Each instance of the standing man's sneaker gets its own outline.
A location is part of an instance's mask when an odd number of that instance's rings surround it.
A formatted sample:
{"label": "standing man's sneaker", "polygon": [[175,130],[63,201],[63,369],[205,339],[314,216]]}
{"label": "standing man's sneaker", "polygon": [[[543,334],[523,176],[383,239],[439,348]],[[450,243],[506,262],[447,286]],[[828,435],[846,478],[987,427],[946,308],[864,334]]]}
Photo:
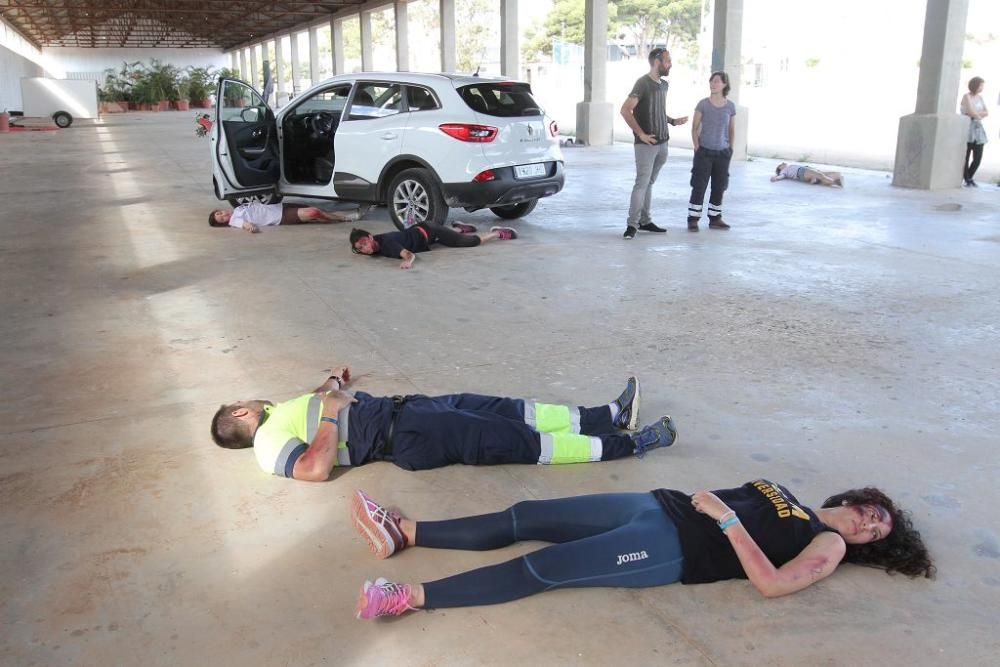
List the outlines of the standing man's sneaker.
{"label": "standing man's sneaker", "polygon": [[725,230],[730,229],[730,225],[724,222],[721,217],[711,218],[708,225],[710,229]]}
{"label": "standing man's sneaker", "polygon": [[638,226],[638,229],[643,231],[659,233],[666,233],[667,230],[658,226],[651,222],[646,222]]}
{"label": "standing man's sneaker", "polygon": [[689,232],[699,232],[699,218],[691,217],[689,216],[687,219],[687,228]]}
{"label": "standing man's sneaker", "polygon": [[518,237],[517,233],[513,228],[500,226],[493,226],[490,230],[498,235],[498,239],[503,241],[516,239]]}
{"label": "standing man's sneaker", "polygon": [[379,578],[374,582],[366,581],[359,596],[356,612],[356,619],[370,619],[382,616],[398,616],[416,607],[410,606],[411,586],[404,584],[392,583],[383,578]]}
{"label": "standing man's sneaker", "polygon": [[640,402],[640,390],[638,378],[634,376],[630,376],[627,381],[626,387],[622,394],[613,402],[618,406],[618,411],[613,421],[614,426],[619,429],[632,431],[637,428]]}
{"label": "standing man's sneaker", "polygon": [[363,538],[367,541],[374,555],[380,559],[385,559],[407,546],[407,540],[399,525],[401,518],[400,513],[388,511],[360,490],[356,490],[352,502],[352,517],[354,525]]}
{"label": "standing man's sneaker", "polygon": [[665,416],[630,436],[635,444],[635,454],[638,458],[642,458],[648,450],[670,446],[676,441],[677,432],[671,417]]}
{"label": "standing man's sneaker", "polygon": [[451,227],[457,231],[463,234],[473,234],[477,232],[477,228],[473,225],[456,221],[456,222],[451,223]]}
{"label": "standing man's sneaker", "polygon": [[636,234],[636,228],[631,226],[627,226],[625,231],[623,235],[623,239],[630,240],[634,238]]}

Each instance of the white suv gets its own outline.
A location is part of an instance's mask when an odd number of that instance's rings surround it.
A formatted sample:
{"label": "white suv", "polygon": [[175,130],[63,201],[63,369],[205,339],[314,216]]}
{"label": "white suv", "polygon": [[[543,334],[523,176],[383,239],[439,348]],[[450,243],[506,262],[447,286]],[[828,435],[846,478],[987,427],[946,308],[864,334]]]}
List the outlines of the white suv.
{"label": "white suv", "polygon": [[534,103],[529,84],[505,79],[439,74],[401,73],[359,73],[334,77],[308,90],[274,114],[257,92],[241,80],[223,79],[219,82],[215,122],[212,129],[213,179],[216,196],[234,203],[254,198],[271,203],[288,196],[384,203],[398,228],[424,221],[444,222],[450,206],[473,210],[488,208],[502,218],[519,218],[533,210],[539,198],[558,193],[564,184],[563,163],[556,124]]}

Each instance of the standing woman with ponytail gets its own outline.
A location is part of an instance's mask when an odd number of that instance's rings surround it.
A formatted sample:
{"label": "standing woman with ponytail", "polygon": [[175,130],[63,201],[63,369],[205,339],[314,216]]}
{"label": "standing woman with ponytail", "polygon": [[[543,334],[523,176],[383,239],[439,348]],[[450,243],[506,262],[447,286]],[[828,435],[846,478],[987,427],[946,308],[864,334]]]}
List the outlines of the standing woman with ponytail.
{"label": "standing woman with ponytail", "polygon": [[730,87],[728,75],[722,71],[712,72],[710,79],[710,96],[700,101],[696,107],[692,129],[692,137],[695,154],[693,160],[691,183],[692,189],[689,204],[687,222],[689,231],[697,232],[702,211],[705,191],[711,180],[711,189],[708,208],[709,229],[725,230],[731,227],[722,219],[722,199],[729,182],[729,171],[734,136],[736,107],[727,97]]}

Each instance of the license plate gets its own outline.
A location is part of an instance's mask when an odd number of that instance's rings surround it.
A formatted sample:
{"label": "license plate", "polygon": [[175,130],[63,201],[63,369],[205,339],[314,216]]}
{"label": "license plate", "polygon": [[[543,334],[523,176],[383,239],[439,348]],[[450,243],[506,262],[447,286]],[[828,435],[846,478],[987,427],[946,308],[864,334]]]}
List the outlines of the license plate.
{"label": "license plate", "polygon": [[534,163],[536,164],[519,165],[514,167],[514,174],[517,179],[533,178],[546,175],[547,170],[545,164],[541,163]]}

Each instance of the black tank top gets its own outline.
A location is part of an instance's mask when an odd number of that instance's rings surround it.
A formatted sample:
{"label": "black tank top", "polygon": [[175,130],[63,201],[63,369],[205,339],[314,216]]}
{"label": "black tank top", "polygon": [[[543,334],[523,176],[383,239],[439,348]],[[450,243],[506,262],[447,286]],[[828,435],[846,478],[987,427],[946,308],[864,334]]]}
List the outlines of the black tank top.
{"label": "black tank top", "polygon": [[[712,491],[735,512],[750,535],[775,567],[779,567],[795,557],[821,532],[833,530],[821,522],[812,510],[799,504],[795,497],[782,486],[761,478],[737,488]],[[714,520],[694,510],[689,493],[659,488],[653,492],[677,527],[684,558],[682,580],[684,584],[704,583],[733,578],[747,577],[730,542]]]}

